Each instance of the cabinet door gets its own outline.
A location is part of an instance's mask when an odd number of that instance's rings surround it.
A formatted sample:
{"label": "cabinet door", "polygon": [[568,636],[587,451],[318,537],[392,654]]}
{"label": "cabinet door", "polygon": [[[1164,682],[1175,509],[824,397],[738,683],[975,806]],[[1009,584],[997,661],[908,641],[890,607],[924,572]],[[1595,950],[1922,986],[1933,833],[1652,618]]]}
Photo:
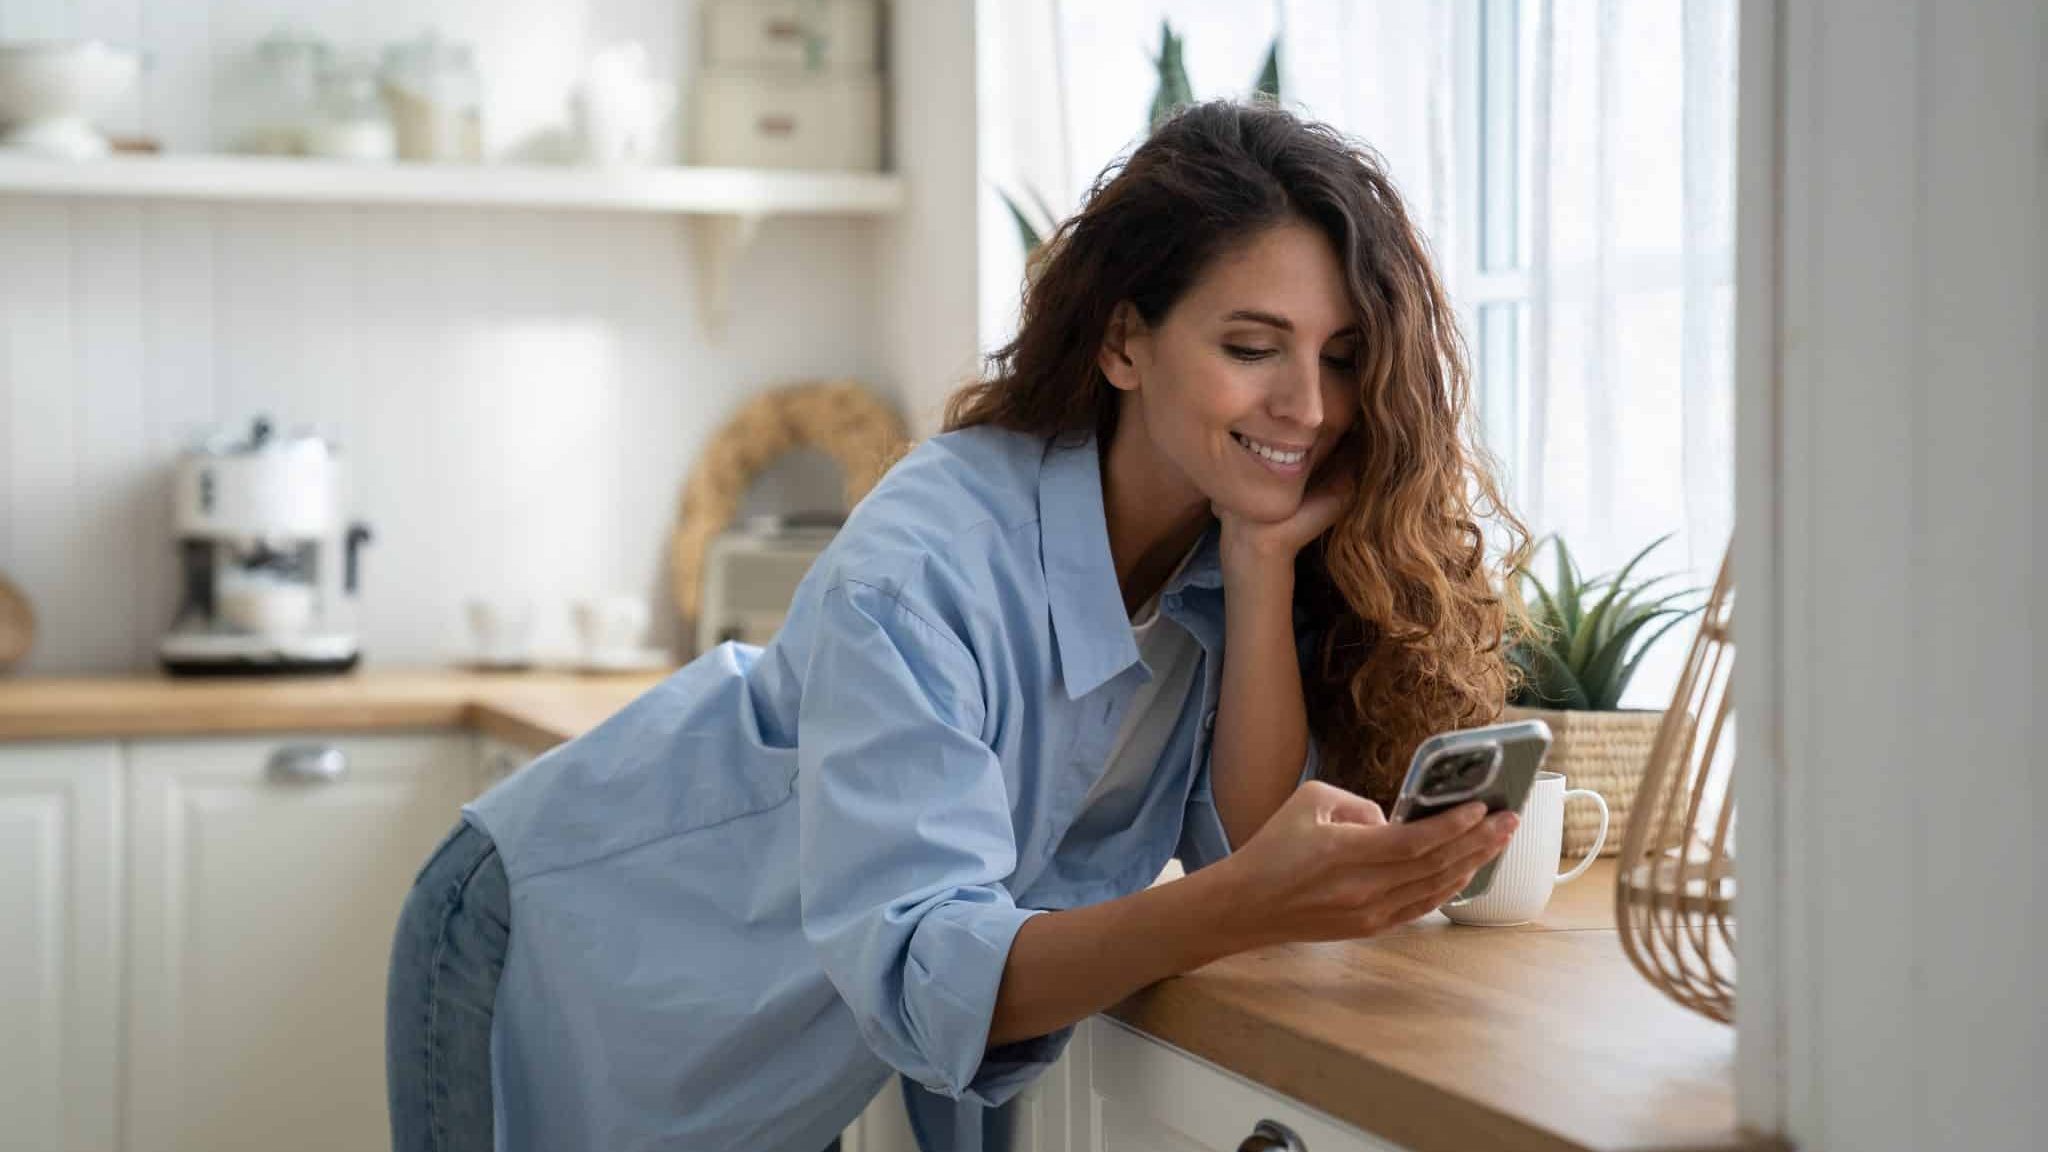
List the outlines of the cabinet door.
{"label": "cabinet door", "polygon": [[119,922],[120,762],[118,745],[32,742],[0,746],[0,1039],[0,1145],[42,1152],[98,1152],[115,1146],[120,954]]}
{"label": "cabinet door", "polygon": [[132,744],[131,946],[126,1129],[128,1149],[222,1152],[281,1149],[353,1151],[388,1147],[383,1051],[384,989],[396,914],[422,862],[457,817],[475,770],[468,736],[448,735],[165,741]]}
{"label": "cabinet door", "polygon": [[1092,1148],[1097,1152],[1237,1152],[1262,1124],[1278,1124],[1306,1152],[1400,1152],[1400,1148],[1101,1016],[1089,1021]]}

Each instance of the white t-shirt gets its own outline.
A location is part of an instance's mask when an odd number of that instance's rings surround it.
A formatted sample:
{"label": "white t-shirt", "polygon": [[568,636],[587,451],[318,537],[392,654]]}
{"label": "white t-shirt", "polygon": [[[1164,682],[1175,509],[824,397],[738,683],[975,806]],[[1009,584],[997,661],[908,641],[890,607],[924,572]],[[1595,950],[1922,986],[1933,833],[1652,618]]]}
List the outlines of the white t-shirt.
{"label": "white t-shirt", "polygon": [[1160,594],[1156,593],[1132,617],[1133,636],[1141,659],[1151,673],[1151,679],[1137,688],[1108,754],[1106,769],[1085,798],[1075,825],[1126,824],[1138,807],[1148,781],[1165,750],[1200,665],[1201,646],[1186,629],[1159,611]]}

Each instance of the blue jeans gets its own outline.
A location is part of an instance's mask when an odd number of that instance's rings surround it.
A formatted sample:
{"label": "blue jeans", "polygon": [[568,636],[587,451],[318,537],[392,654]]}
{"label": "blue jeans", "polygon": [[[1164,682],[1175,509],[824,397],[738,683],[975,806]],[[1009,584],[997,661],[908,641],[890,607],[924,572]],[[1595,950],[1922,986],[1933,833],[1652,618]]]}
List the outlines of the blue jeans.
{"label": "blue jeans", "polygon": [[[425,863],[401,911],[394,942],[387,991],[387,1083],[393,1152],[492,1152],[494,1144],[491,1032],[497,988],[508,951],[510,907],[508,882],[494,843],[486,833],[463,820]],[[836,1139],[825,1152],[839,1152]]]}
{"label": "blue jeans", "polygon": [[509,890],[505,873],[491,838],[465,821],[458,824],[422,868],[401,912],[394,943],[387,992],[387,1086],[394,1152],[492,1152],[494,1138],[490,1043],[496,993],[509,945]]}

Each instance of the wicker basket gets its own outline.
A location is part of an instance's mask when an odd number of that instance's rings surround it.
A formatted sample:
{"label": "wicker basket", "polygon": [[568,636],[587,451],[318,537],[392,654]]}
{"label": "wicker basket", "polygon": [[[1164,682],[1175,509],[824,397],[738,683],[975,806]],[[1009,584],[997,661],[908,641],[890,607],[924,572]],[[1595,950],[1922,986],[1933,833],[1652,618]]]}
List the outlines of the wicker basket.
{"label": "wicker basket", "polygon": [[[1616,855],[1664,713],[1653,710],[1595,712],[1536,709],[1509,706],[1502,715],[1502,721],[1540,719],[1549,726],[1555,738],[1544,768],[1564,774],[1567,787],[1597,790],[1609,807],[1610,825],[1601,855]],[[1599,813],[1591,805],[1568,805],[1564,814],[1563,855],[1576,858],[1586,852],[1599,829]]]}

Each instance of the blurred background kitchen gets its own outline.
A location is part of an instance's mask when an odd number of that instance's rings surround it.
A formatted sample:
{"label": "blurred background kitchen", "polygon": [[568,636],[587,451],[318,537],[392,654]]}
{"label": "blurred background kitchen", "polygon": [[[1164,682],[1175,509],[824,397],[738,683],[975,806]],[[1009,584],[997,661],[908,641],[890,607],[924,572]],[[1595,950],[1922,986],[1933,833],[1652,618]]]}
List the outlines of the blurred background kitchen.
{"label": "blurred background kitchen", "polygon": [[[1712,813],[1742,797],[1745,836],[1717,844],[1687,908],[1744,909],[1742,999],[1680,1008],[1623,957],[1624,862],[1605,860],[1526,929],[1455,930],[1433,913],[1408,936],[1267,955],[1098,1017],[1020,1107],[1017,1147],[1267,1149],[2042,1147],[2041,917],[2039,615],[2048,511],[2040,460],[2048,401],[2048,19],[2037,0],[360,0],[0,0],[0,1038],[0,1147],[51,1150],[382,1147],[382,986],[390,926],[417,865],[468,797],[595,724],[711,643],[772,636],[797,579],[895,450],[936,430],[943,398],[1010,336],[1031,251],[1159,117],[1194,98],[1277,99],[1377,147],[1435,250],[1469,344],[1479,426],[1518,512],[1546,540],[1534,576],[1605,615],[1530,605],[1548,628],[1512,653],[1533,676],[1516,701],[1561,732],[1551,763],[1615,810],[1606,842],[1568,816],[1562,852],[1616,853],[1660,735],[1687,729],[1686,656],[1735,642],[1701,611],[1742,517],[1742,727],[1698,766]],[[888,1096],[848,1132],[847,1152],[900,1152],[909,1137]]]}
{"label": "blurred background kitchen", "polygon": [[[1378,146],[1427,227],[1464,311],[1488,433],[1533,524],[1565,533],[1589,571],[1611,569],[1666,532],[1662,565],[1709,583],[1732,520],[1731,288],[1735,4],[1561,5],[1542,21],[1525,4],[1129,3],[1108,5],[799,3],[263,4],[8,2],[0,10],[0,117],[10,124],[0,161],[1,569],[33,609],[36,638],[20,672],[111,672],[152,667],[186,600],[187,538],[237,527],[180,517],[171,492],[181,451],[246,443],[252,422],[325,439],[340,465],[318,564],[358,569],[354,596],[323,595],[312,631],[349,635],[370,664],[577,657],[576,601],[640,601],[649,626],[627,646],[689,657],[698,631],[680,612],[671,555],[685,483],[724,421],[771,388],[808,381],[854,380],[921,435],[935,428],[939,402],[1011,328],[1026,255],[1018,224],[1049,230],[1104,165],[1142,136],[1159,96],[1248,95],[1268,68],[1281,98]],[[836,461],[799,441],[786,459],[755,461],[736,526],[842,509]],[[60,166],[111,150],[116,162]]]}

